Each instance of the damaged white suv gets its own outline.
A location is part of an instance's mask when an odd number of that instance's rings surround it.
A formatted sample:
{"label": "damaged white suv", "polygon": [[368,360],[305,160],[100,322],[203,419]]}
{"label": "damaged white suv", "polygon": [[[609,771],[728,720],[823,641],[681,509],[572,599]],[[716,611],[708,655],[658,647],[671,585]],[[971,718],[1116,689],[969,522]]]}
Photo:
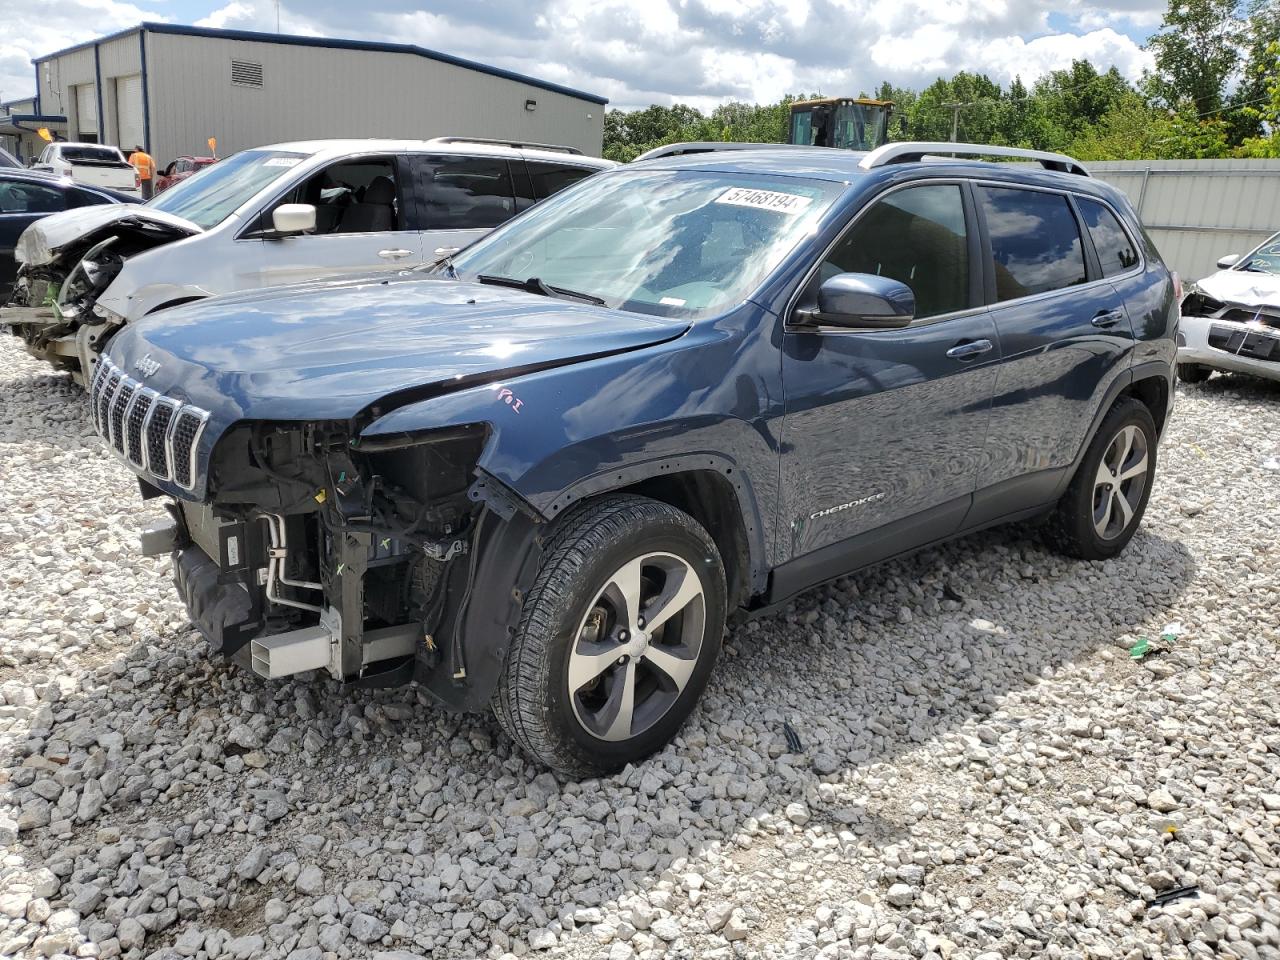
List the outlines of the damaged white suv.
{"label": "damaged white suv", "polygon": [[214,295],[325,277],[399,270],[453,254],[534,203],[614,163],[565,147],[446,137],[426,141],[338,140],[289,143],[247,150],[212,165],[142,206],[93,207],[69,211],[40,220],[21,235],[14,254],[21,263],[11,304],[0,310],[0,320],[25,342],[28,351],[86,383],[102,349],[122,324],[165,308]]}
{"label": "damaged white suv", "polygon": [[1208,379],[1214,370],[1242,373],[1280,381],[1280,233],[1276,233],[1246,256],[1230,255],[1218,260],[1219,271],[1190,286],[1182,303],[1178,341],[1177,370],[1180,380],[1197,384]]}

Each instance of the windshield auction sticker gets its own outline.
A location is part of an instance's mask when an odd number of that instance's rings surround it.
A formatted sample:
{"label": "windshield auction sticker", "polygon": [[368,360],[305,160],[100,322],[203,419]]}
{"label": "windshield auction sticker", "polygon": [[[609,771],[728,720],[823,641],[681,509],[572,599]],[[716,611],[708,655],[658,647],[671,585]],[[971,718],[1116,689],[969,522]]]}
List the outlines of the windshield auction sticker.
{"label": "windshield auction sticker", "polygon": [[801,213],[812,203],[812,198],[794,194],[740,187],[733,187],[726,190],[713,201],[719,203],[770,210],[790,215]]}
{"label": "windshield auction sticker", "polygon": [[300,163],[302,158],[298,157],[274,157],[265,161],[263,165],[267,167],[292,167]]}

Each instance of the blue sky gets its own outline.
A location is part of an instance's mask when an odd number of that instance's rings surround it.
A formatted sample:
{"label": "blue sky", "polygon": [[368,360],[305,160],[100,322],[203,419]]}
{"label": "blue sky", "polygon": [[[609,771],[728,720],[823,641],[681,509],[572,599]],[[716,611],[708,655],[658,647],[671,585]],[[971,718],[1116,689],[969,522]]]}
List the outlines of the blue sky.
{"label": "blue sky", "polygon": [[[599,94],[623,108],[680,101],[706,108],[727,100],[771,101],[788,92],[842,94],[869,90],[882,80],[919,87],[961,68],[980,71],[1003,83],[1019,74],[1026,82],[1082,56],[1136,79],[1151,60],[1141,46],[1160,23],[1163,0],[1113,0],[1104,6],[1089,0],[438,0],[424,11],[411,0],[293,0],[279,5],[283,32],[412,43],[479,60]],[[275,31],[275,0],[9,0],[0,43],[0,97],[10,99],[30,93],[34,81],[30,58],[147,20]]]}

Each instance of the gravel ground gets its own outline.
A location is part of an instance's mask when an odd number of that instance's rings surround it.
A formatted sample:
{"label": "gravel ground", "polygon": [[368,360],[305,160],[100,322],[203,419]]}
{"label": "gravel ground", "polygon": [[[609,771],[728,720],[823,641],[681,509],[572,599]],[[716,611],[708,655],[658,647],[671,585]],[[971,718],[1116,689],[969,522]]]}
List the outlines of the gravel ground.
{"label": "gravel ground", "polygon": [[[1224,377],[1181,391],[1144,529],[1121,559],[1100,564],[1070,563],[1047,553],[1029,528],[990,532],[809,592],[782,613],[734,628],[704,703],[679,740],[651,761],[607,780],[563,782],[523,761],[488,716],[448,716],[411,689],[342,695],[326,680],[267,683],[208,659],[168,581],[168,562],[134,556],[135,530],[160,512],[91,435],[81,390],[32,361],[7,337],[0,347],[0,866],[0,954],[7,956],[320,957],[640,957],[1071,958],[1280,957],[1280,728],[1276,693],[1280,387]],[[1177,620],[1184,630],[1167,651],[1135,662],[1126,648]],[[1156,895],[1191,884],[1199,897],[1149,907]]]}

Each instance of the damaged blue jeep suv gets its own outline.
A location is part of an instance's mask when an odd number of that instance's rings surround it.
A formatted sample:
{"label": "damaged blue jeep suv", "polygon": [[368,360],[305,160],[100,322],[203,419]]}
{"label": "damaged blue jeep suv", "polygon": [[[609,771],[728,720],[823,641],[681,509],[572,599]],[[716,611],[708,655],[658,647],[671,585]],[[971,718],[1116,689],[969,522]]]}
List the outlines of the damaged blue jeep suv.
{"label": "damaged blue jeep suv", "polygon": [[[177,587],[210,646],[268,678],[321,669],[349,686],[420,682],[443,707],[493,710],[513,739],[538,761],[578,775],[616,769],[664,745],[691,712],[710,675],[731,612],[767,609],[817,582],[999,522],[1043,516],[1049,542],[1069,555],[1096,560],[1115,556],[1135,533],[1150,494],[1160,435],[1171,406],[1178,300],[1171,276],[1123,196],[1062,155],[952,144],[892,144],[866,155],[822,148],[768,148],[661,155],[589,179],[523,214],[451,259],[393,277],[317,282],[177,306],[122,331],[90,381],[94,426],[141,478],[144,497],[167,496],[172,520],[143,534],[149,553],[172,552]],[[991,154],[1012,155],[1039,165],[980,161]]]}

